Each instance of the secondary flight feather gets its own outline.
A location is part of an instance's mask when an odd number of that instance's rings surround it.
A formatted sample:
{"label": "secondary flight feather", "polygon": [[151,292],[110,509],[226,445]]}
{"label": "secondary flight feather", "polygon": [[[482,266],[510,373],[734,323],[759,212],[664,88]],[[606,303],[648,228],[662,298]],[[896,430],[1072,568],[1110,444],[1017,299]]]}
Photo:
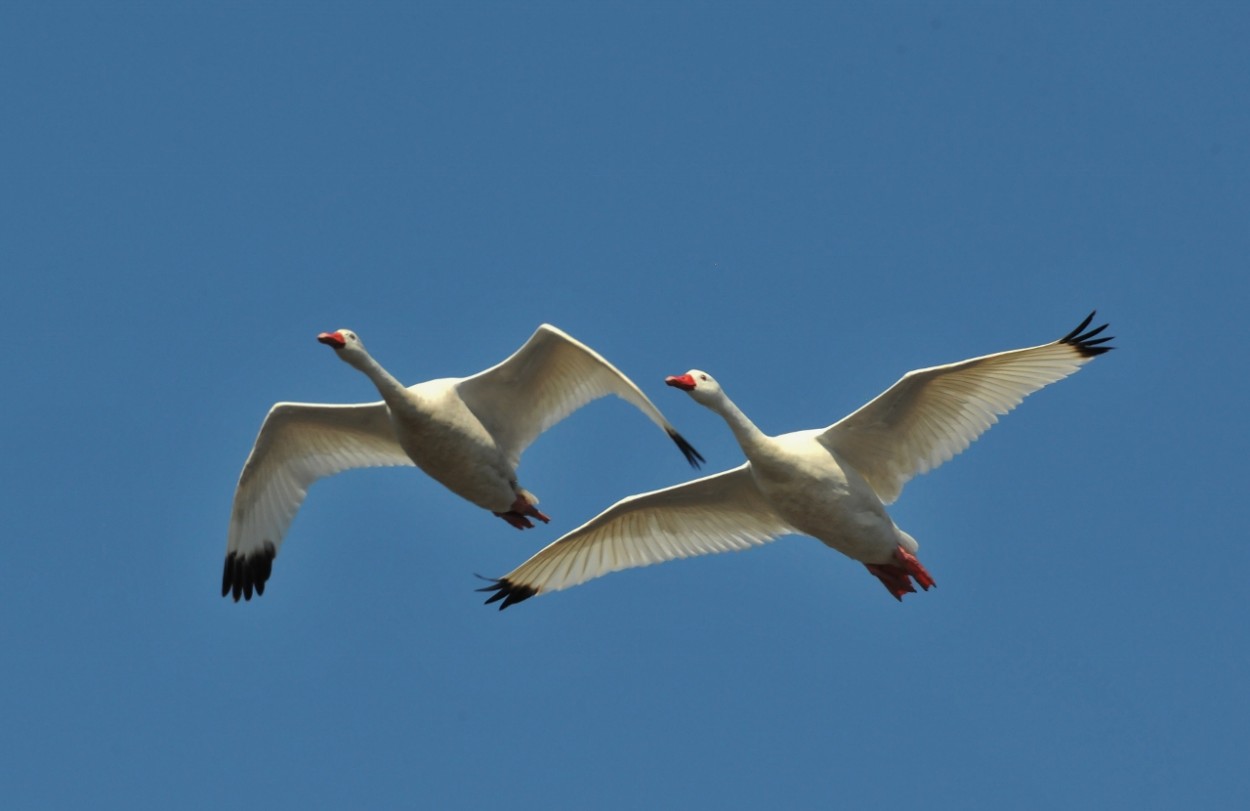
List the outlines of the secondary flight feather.
{"label": "secondary flight feather", "polygon": [[790,534],[807,534],[864,565],[899,601],[917,585],[926,590],[936,583],[917,558],[918,542],[895,524],[886,511],[909,479],[954,457],[1030,393],[1067,376],[1110,349],[1108,337],[1098,337],[1107,325],[1089,329],[1093,312],[1075,330],[1049,343],[910,372],[876,398],[829,428],[766,436],[729,398],[714,378],[699,369],[665,380],[725,419],[748,460],[744,466],[672,487],[627,498],[551,544],[485,589],[501,609],[539,594],[568,588],[608,573],[683,557],[748,548]]}
{"label": "secondary flight feather", "polygon": [[523,451],[544,431],[594,399],[614,394],[637,408],[671,438],[689,463],[696,468],[703,459],[631,380],[594,350],[551,325],[542,324],[521,348],[498,365],[470,377],[437,379],[405,387],[372,358],[355,332],[344,329],[318,335],[318,341],[333,348],[340,359],[367,375],[382,396],[382,401],[351,405],[278,403],[269,411],[241,474],[233,501],[221,594],[246,599],[262,594],[283,539],[310,486],[319,479],[352,468],[379,466],[416,466],[455,493],[519,529],[532,528],[532,518],[546,523],[550,519],[537,509],[538,499],[519,485],[516,469]]}

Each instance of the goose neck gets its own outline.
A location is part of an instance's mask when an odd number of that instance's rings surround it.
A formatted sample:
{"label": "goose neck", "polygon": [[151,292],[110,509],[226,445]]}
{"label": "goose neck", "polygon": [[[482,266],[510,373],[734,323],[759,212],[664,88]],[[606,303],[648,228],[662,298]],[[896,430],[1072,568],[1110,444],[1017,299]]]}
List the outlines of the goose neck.
{"label": "goose neck", "polygon": [[723,396],[711,405],[713,410],[720,414],[727,423],[744,452],[750,457],[752,452],[761,448],[766,443],[767,437],[731,400]]}
{"label": "goose neck", "polygon": [[389,404],[393,404],[406,398],[409,393],[406,387],[368,354],[362,353],[347,358],[348,362],[367,376],[372,381],[384,400]]}

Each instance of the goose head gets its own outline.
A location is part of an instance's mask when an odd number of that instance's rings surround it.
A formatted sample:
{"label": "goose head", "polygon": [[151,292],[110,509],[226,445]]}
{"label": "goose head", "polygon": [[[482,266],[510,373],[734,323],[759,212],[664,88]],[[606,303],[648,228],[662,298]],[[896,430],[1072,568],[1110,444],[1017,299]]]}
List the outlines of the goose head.
{"label": "goose head", "polygon": [[368,356],[363,343],[353,331],[346,329],[340,329],[333,332],[323,332],[316,337],[319,342],[332,347],[341,359],[349,363]]}
{"label": "goose head", "polygon": [[712,376],[700,370],[693,369],[683,375],[677,376],[669,376],[664,380],[667,385],[686,391],[693,399],[702,404],[708,405],[724,397],[721,387]]}

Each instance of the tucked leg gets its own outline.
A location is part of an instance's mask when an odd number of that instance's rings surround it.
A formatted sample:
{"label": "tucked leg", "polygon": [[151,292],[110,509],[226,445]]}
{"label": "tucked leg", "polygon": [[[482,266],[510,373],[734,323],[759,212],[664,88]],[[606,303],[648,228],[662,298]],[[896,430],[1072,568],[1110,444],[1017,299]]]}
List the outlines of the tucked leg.
{"label": "tucked leg", "polygon": [[536,518],[544,523],[548,523],[551,519],[536,508],[537,500],[527,492],[522,490],[517,495],[511,510],[504,512],[498,512],[494,513],[516,528],[521,529],[533,528],[533,524],[528,518]]}
{"label": "tucked leg", "polygon": [[892,595],[901,602],[903,594],[916,592],[906,572],[899,566],[892,564],[865,564],[868,571],[878,578]]}
{"label": "tucked leg", "polygon": [[883,583],[892,596],[901,601],[904,594],[915,592],[912,579],[926,591],[936,585],[935,581],[915,556],[906,551],[903,547],[899,545],[893,554],[898,564],[865,564],[866,568]]}
{"label": "tucked leg", "polygon": [[935,581],[915,556],[908,552],[900,545],[895,552],[895,557],[900,560],[903,567],[922,589],[927,590],[936,585]]}
{"label": "tucked leg", "polygon": [[517,512],[513,511],[507,512],[495,512],[494,514],[504,520],[512,526],[518,529],[523,530],[529,528],[533,528],[533,524],[529,519]]}

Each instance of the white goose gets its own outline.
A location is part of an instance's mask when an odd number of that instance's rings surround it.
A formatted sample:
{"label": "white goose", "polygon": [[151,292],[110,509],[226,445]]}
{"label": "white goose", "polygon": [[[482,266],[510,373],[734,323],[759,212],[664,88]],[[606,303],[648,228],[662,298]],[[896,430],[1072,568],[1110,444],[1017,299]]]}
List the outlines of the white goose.
{"label": "white goose", "polygon": [[551,544],[482,591],[493,592],[487,603],[502,600],[501,609],[540,593],[564,589],[611,572],[689,556],[749,548],[788,534],[806,534],[864,564],[897,599],[914,590],[912,579],[925,590],[936,583],[916,558],[917,542],[894,524],[884,507],[896,499],[909,478],[939,466],[961,451],[1030,393],[1071,374],[1094,357],[1110,350],[1109,337],[1095,338],[1107,325],[1087,331],[1093,312],[1074,331],[1049,344],[913,371],[866,405],[830,427],[767,437],[734,405],[711,376],[697,369],[665,380],[725,419],[749,461],[739,467],[669,488],[626,498]]}
{"label": "white goose", "polygon": [[251,600],[252,593],[262,594],[279,547],[309,487],[317,479],[356,467],[415,465],[461,497],[496,514],[518,529],[533,527],[529,519],[550,520],[537,509],[538,500],[518,485],[516,471],[522,452],[540,434],[591,400],[613,394],[635,406],[667,433],[695,468],[704,459],[669,423],[638,387],[598,353],[551,325],[542,324],[521,348],[500,364],[470,377],[439,379],[405,387],[370,356],[356,333],[345,329],[319,335],[317,340],[334,348],[340,358],[369,377],[383,398],[380,402],[351,405],[278,403],[269,411],[241,474],[234,498],[221,593]]}

